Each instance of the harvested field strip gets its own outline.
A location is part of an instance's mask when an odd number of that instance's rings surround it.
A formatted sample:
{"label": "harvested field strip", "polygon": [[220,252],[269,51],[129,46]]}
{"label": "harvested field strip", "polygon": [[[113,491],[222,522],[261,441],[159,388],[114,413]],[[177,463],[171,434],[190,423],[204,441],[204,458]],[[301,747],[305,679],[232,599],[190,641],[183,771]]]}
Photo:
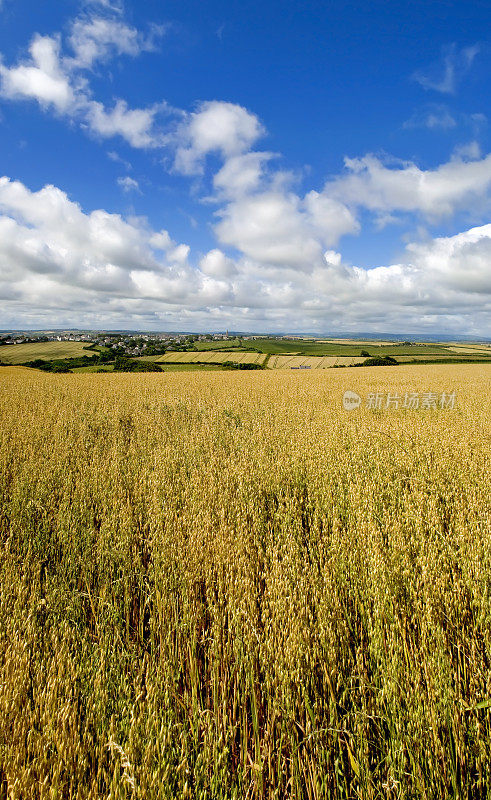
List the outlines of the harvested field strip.
{"label": "harvested field strip", "polygon": [[324,369],[336,366],[349,366],[357,363],[361,363],[365,360],[364,357],[348,356],[298,356],[276,355],[271,357],[268,363],[268,367],[272,369],[292,369],[306,367],[313,369]]}
{"label": "harvested field strip", "polygon": [[447,348],[453,352],[461,354],[480,354],[491,355],[491,347],[479,346],[466,346],[468,347],[460,346],[452,346]]}
{"label": "harvested field strip", "polygon": [[421,362],[430,361],[434,362],[443,361],[448,361],[448,359],[454,359],[458,360],[460,356],[463,360],[474,359],[480,359],[478,360],[489,358],[491,364],[491,352],[484,352],[474,351],[467,353],[468,352],[458,351],[460,352],[449,353],[441,355],[416,355],[412,356],[406,355],[400,356],[396,355],[394,356],[399,363]]}
{"label": "harvested field strip", "polygon": [[266,359],[266,354],[250,352],[234,352],[201,351],[199,352],[168,352],[155,360],[159,363],[202,363],[209,364],[213,363],[220,364],[229,361],[237,363],[263,364]]}

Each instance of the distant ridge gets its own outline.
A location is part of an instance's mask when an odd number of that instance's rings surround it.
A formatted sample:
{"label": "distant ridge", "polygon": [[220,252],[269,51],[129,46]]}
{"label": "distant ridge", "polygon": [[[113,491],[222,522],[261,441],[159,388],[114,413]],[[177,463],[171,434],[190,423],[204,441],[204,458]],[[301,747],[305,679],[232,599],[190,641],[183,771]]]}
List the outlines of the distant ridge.
{"label": "distant ridge", "polygon": [[[482,343],[491,343],[491,337],[466,334],[444,333],[419,333],[367,332],[339,331],[320,333],[308,332],[270,332],[266,331],[258,332],[229,330],[229,336],[248,336],[286,338],[299,338],[306,337],[318,339],[330,338],[343,339],[363,339],[423,342],[441,342],[456,341]],[[132,335],[144,334],[153,335],[165,334],[170,336],[183,335],[225,334],[225,330],[175,330],[171,331],[142,329],[68,328],[32,329],[27,328],[15,329],[0,329],[0,335],[13,335],[32,334],[43,335],[66,334],[85,334]]]}

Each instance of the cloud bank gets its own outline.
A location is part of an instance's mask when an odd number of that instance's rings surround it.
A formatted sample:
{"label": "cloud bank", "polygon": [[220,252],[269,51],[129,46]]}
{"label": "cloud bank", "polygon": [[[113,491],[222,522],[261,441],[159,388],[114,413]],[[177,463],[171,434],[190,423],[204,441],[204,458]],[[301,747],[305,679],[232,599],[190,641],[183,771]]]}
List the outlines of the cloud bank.
{"label": "cloud bank", "polygon": [[[235,260],[218,247],[196,259],[187,245],[174,242],[167,231],[154,231],[142,220],[135,222],[100,209],[87,214],[54,185],[33,193],[20,182],[0,178],[0,289],[7,318],[23,313],[27,323],[44,326],[55,314],[60,321],[82,326],[117,327],[129,319],[145,327],[201,327],[212,318],[214,327],[233,326],[244,329],[260,326],[275,329],[299,330],[351,329],[355,327],[414,330],[430,328],[437,322],[442,328],[458,330],[464,318],[471,316],[476,330],[483,330],[491,304],[491,223],[454,236],[408,245],[405,262],[366,270],[344,264],[336,251],[321,251],[320,238],[303,241],[296,228],[278,244],[277,231],[272,229],[269,243],[265,231],[258,245],[255,236]],[[291,201],[289,224],[312,226],[306,211]],[[272,205],[271,219],[275,221],[277,198],[265,197],[260,200]]]}

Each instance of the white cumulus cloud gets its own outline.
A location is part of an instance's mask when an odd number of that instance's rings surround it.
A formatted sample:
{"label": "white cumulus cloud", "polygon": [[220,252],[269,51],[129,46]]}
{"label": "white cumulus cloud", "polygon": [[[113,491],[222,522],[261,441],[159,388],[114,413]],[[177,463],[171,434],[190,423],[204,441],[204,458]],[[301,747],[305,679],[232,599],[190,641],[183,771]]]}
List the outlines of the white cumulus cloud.
{"label": "white cumulus cloud", "polygon": [[116,55],[126,55],[135,57],[144,51],[154,50],[156,37],[163,33],[163,29],[154,27],[149,35],[144,35],[134,27],[128,25],[119,19],[105,16],[88,16],[74,20],[69,38],[69,44],[74,54],[71,58],[65,60],[72,70],[77,67],[86,69],[92,67],[96,61],[103,61]]}
{"label": "white cumulus cloud", "polygon": [[179,128],[177,132],[178,144],[175,160],[176,169],[184,174],[198,174],[203,170],[203,158],[208,154],[214,152],[226,158],[239,155],[249,150],[263,133],[263,127],[255,115],[239,105],[221,101],[209,101],[201,104],[196,112],[191,113]]}
{"label": "white cumulus cloud", "polygon": [[91,131],[104,138],[110,138],[117,135],[121,136],[132,146],[136,148],[153,148],[161,146],[161,137],[155,131],[155,118],[162,109],[162,105],[156,105],[147,108],[133,109],[129,108],[125,100],[116,100],[115,106],[109,109],[97,101],[89,101],[86,108],[85,121]]}
{"label": "white cumulus cloud", "polygon": [[58,112],[67,113],[73,111],[76,105],[76,93],[62,67],[60,60],[60,41],[58,37],[43,36],[35,36],[29,47],[29,58],[14,67],[8,68],[0,63],[1,92],[4,96],[11,99],[33,99],[38,101],[41,106],[46,107],[53,106]]}
{"label": "white cumulus cloud", "polygon": [[125,176],[117,178],[117,182],[120,187],[125,193],[129,193],[133,191],[141,193],[140,187],[138,181],[134,179],[129,176]]}
{"label": "white cumulus cloud", "polygon": [[412,162],[393,165],[388,165],[379,158],[370,154],[361,158],[345,159],[346,173],[333,179],[326,184],[324,192],[329,195],[352,207],[362,207],[378,213],[415,212],[433,220],[450,216],[458,210],[480,201],[486,196],[491,187],[491,154],[479,160],[467,160],[458,156],[434,169],[424,170]]}
{"label": "white cumulus cloud", "polygon": [[154,148],[162,145],[163,139],[156,126],[156,117],[168,107],[162,101],[146,108],[130,108],[124,99],[116,99],[113,106],[108,108],[102,103],[93,99],[85,72],[96,62],[117,54],[136,55],[144,49],[152,49],[155,36],[143,37],[140,33],[117,20],[93,17],[83,21],[78,20],[74,24],[69,42],[73,52],[73,56],[63,50],[60,36],[34,36],[28,48],[28,56],[15,65],[8,67],[0,60],[0,95],[11,100],[36,100],[44,110],[54,109],[58,114],[75,120],[92,133],[104,138],[120,136],[135,148]]}

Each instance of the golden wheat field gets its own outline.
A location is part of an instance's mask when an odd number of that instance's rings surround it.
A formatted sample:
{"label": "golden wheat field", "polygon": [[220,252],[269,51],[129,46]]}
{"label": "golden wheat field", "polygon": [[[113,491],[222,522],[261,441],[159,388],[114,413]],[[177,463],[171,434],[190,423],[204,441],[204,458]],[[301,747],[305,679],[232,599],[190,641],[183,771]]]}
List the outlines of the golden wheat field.
{"label": "golden wheat field", "polygon": [[[323,370],[138,374],[48,374],[17,367],[0,369],[0,797],[4,800],[111,800],[295,798],[350,800],[478,798],[491,793],[491,551],[489,463],[491,418],[489,366],[468,364]],[[402,408],[385,397],[427,397],[426,407]],[[341,401],[347,389],[363,398],[358,408],[346,412]],[[439,408],[441,396],[456,392],[456,407]],[[369,395],[381,397],[380,408],[366,408]]]}

